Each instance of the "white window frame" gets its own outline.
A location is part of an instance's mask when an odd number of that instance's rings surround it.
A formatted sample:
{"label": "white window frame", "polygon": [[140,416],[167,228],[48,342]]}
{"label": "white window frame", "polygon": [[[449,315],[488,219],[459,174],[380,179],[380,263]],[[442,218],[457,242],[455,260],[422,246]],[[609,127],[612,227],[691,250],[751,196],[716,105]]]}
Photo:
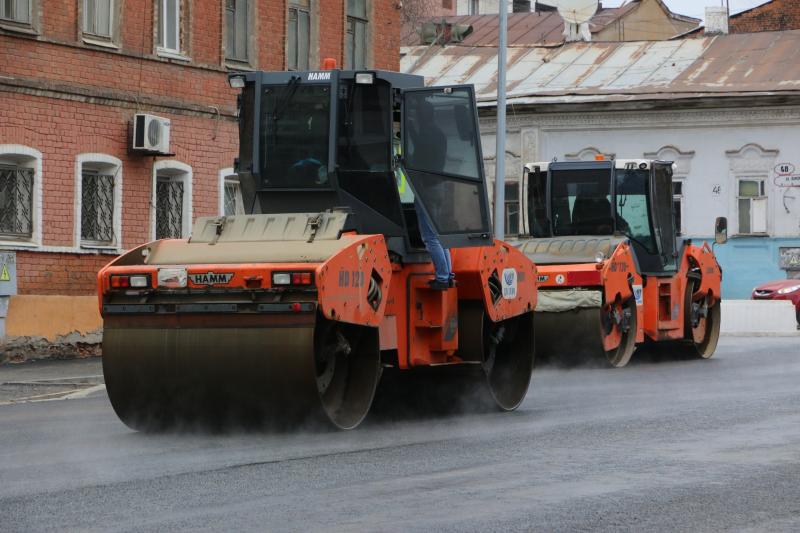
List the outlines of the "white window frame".
{"label": "white window frame", "polygon": [[182,181],[184,186],[184,190],[182,212],[182,238],[186,238],[191,234],[193,216],[192,213],[192,194],[193,172],[192,167],[185,163],[175,160],[161,160],[153,164],[152,181],[150,228],[150,234],[151,240],[155,240],[156,236],[156,222],[157,200],[156,196],[157,186],[157,180],[159,175],[169,175],[172,179]]}
{"label": "white window frame", "polygon": [[15,18],[8,18],[4,17],[0,18],[0,27],[3,29],[13,31],[18,31],[24,33],[37,33],[37,28],[35,23],[37,19],[36,15],[38,6],[38,0],[28,0],[28,20],[26,21],[19,20]]}
{"label": "white window frame", "polygon": [[[674,175],[672,180],[673,186],[673,205],[677,202],[680,206],[680,216],[679,227],[676,228],[678,235],[682,235],[686,232],[684,230],[686,214],[684,199],[685,199],[684,190],[687,181],[682,177],[675,177]],[[681,190],[680,194],[676,194],[674,186],[676,184],[680,184]]]}
{"label": "white window frame", "polygon": [[157,22],[156,33],[156,52],[158,56],[168,58],[184,61],[190,61],[190,58],[185,54],[181,32],[183,9],[184,0],[176,0],[176,7],[177,11],[175,24],[176,38],[176,48],[169,48],[161,43],[158,38],[159,28],[165,41],[167,33],[167,17],[160,15],[166,11],[166,4],[167,0],[157,0],[155,10]]}
{"label": "white window frame", "polygon": [[80,0],[79,5],[80,35],[83,42],[91,45],[109,48],[118,48],[120,11],[119,11],[121,0],[109,0],[110,34],[107,36],[94,33],[88,31],[85,25],[86,20],[87,0]]}
{"label": "white window frame", "polygon": [[237,209],[237,215],[244,214],[244,206],[241,191],[241,183],[238,176],[232,167],[228,167],[219,171],[219,195],[218,210],[219,216],[225,216],[225,193],[226,183],[233,181],[236,181],[239,187],[238,202],[237,207],[241,207],[241,210]]}
{"label": "white window frame", "polygon": [[[767,191],[768,176],[763,175],[757,176],[736,176],[735,186],[737,235],[750,236],[759,236],[768,235],[769,231],[769,201]],[[750,232],[743,232],[739,226],[739,204],[740,200],[750,200]],[[765,231],[754,231],[754,201],[758,201],[764,202],[764,220],[763,222]],[[743,181],[757,182],[759,190],[759,196],[740,196],[740,186]]]}
{"label": "white window frame", "polygon": [[[516,180],[504,181],[504,187],[507,189],[512,186],[517,187],[517,201],[512,201],[508,200],[508,190],[505,191],[504,213],[504,231],[506,237],[518,237],[522,230],[522,206],[521,199],[522,197],[521,182]],[[517,208],[517,232],[511,233],[509,231],[509,208],[515,204]]]}
{"label": "white window frame", "polygon": [[[85,153],[77,156],[75,168],[75,228],[74,241],[79,249],[92,249],[111,250],[117,253],[121,253],[123,249],[122,244],[122,217],[123,187],[122,164],[121,160],[111,155],[100,153]],[[106,244],[84,243],[82,239],[82,189],[84,166],[110,173],[114,176],[113,237],[113,242]]]}
{"label": "white window frame", "polygon": [[[753,236],[769,236],[772,229],[770,202],[771,183],[769,179],[780,151],[776,149],[766,149],[758,144],[752,143],[744,145],[741,149],[725,151],[729,160],[730,174],[730,185],[735,188],[729,195],[729,212],[735,214],[731,217],[735,225],[735,231],[729,231],[730,235]],[[751,214],[751,233],[742,233],[739,228],[739,184],[740,180],[759,180],[764,182],[764,195],[759,197],[765,201],[765,218],[764,223],[766,231],[762,232],[752,232],[752,210]],[[745,198],[756,198],[754,197],[741,197]]]}
{"label": "white window frame", "polygon": [[0,245],[4,249],[25,249],[40,248],[42,244],[42,208],[43,204],[42,195],[42,155],[40,151],[24,145],[14,144],[0,144],[0,162],[34,169],[32,199],[32,227],[31,238],[27,240],[16,240],[0,239]]}

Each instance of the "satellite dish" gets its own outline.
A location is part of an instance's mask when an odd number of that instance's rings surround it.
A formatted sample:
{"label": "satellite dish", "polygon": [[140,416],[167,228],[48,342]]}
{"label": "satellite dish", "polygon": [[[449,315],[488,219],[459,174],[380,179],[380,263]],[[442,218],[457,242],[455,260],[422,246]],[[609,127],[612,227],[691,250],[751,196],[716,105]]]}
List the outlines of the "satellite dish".
{"label": "satellite dish", "polygon": [[577,40],[591,41],[591,34],[588,23],[598,10],[599,4],[598,0],[546,0],[540,3],[556,7],[559,14],[565,21],[565,28],[564,35],[568,41],[579,41]]}
{"label": "satellite dish", "polygon": [[588,22],[594,16],[598,9],[598,0],[551,0],[551,3],[554,4],[562,18],[568,23],[579,25]]}

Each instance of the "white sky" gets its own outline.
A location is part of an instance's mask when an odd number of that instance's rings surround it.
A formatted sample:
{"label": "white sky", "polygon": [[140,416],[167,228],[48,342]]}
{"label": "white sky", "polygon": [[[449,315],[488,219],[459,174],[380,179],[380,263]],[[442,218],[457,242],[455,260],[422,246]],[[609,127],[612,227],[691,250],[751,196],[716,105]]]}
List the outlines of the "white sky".
{"label": "white sky", "polygon": [[[673,12],[697,18],[704,18],[705,6],[712,5],[724,5],[725,0],[664,0],[665,3]],[[730,8],[732,14],[766,3],[769,0],[729,0]],[[625,2],[622,0],[602,0],[603,7],[615,7],[620,5]]]}

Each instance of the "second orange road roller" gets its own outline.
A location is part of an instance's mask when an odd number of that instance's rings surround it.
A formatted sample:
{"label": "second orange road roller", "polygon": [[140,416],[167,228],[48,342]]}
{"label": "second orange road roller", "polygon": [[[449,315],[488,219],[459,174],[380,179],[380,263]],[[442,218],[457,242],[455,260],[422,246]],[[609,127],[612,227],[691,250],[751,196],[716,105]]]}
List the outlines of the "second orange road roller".
{"label": "second orange road roller", "polygon": [[[525,235],[518,244],[520,248],[538,266],[537,351],[539,356],[571,363],[602,361],[614,367],[625,367],[639,344],[661,347],[677,355],[709,358],[714,353],[720,333],[722,272],[710,245],[678,238],[673,210],[672,163],[667,161],[639,160],[600,160],[584,162],[531,163],[526,166],[523,181],[525,194],[522,212]],[[726,219],[716,220],[716,242],[723,243],[726,238]]]}
{"label": "second orange road roller", "polygon": [[[239,98],[240,150],[236,163],[246,214],[229,217],[198,217],[189,239],[166,239],[144,244],[117,258],[98,274],[99,301],[104,321],[103,367],[109,399],[121,420],[132,428],[146,430],[213,421],[296,427],[311,420],[324,420],[343,430],[356,427],[369,411],[383,374],[398,373],[434,375],[428,386],[460,395],[438,400],[466,406],[487,401],[501,410],[514,410],[526,396],[534,361],[533,319],[537,296],[535,265],[512,245],[492,239],[474,93],[471,86],[424,87],[422,77],[379,71],[334,71],[256,72],[230,75],[231,85],[242,89]],[[455,280],[448,289],[429,286],[434,268],[420,236],[418,220],[422,215],[431,221],[442,244],[450,249]],[[401,391],[392,398],[399,408],[412,399]]]}

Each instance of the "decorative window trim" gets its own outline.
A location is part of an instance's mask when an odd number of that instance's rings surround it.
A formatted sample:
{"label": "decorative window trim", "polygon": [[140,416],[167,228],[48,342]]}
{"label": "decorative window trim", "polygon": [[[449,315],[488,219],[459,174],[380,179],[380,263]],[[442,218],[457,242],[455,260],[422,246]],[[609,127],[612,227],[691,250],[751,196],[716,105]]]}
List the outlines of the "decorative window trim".
{"label": "decorative window trim", "polygon": [[[115,253],[122,253],[122,220],[123,184],[122,163],[120,159],[110,155],[99,153],[85,153],[77,156],[76,160],[75,181],[75,229],[74,240],[76,248],[99,250],[105,250]],[[108,244],[94,244],[82,242],[82,191],[84,166],[94,164],[114,169],[114,179],[113,236],[113,242]]]}
{"label": "decorative window trim", "polygon": [[[587,147],[572,153],[565,154],[564,160],[572,162],[579,161],[594,161],[596,156],[602,155],[605,159],[610,160],[616,159],[616,154],[604,152],[593,146]],[[590,156],[592,156],[588,159],[585,159]]]}
{"label": "decorative window trim", "polygon": [[156,217],[157,201],[156,194],[158,173],[168,173],[184,182],[182,229],[182,237],[185,238],[190,235],[192,227],[192,194],[193,172],[192,167],[185,163],[175,160],[162,160],[154,163],[152,173],[152,183],[150,223],[150,234],[151,240],[156,240]]}
{"label": "decorative window trim", "polygon": [[21,250],[42,248],[42,209],[43,205],[42,192],[42,155],[40,151],[23,145],[15,144],[0,144],[0,161],[9,160],[25,166],[34,170],[32,207],[34,212],[32,219],[33,228],[30,240],[16,240],[0,239],[0,245],[5,249],[14,249]]}
{"label": "decorative window trim", "polygon": [[[725,151],[729,161],[729,181],[735,189],[729,195],[729,212],[734,213],[733,220],[735,224],[735,231],[729,233],[738,236],[768,236],[772,230],[771,204],[770,199],[771,183],[770,176],[780,151],[776,149],[766,149],[755,143],[749,143],[736,150]],[[766,199],[765,216],[766,232],[741,233],[739,229],[739,183],[742,180],[764,181],[764,198]]]}
{"label": "decorative window trim", "polygon": [[107,37],[86,32],[83,25],[85,0],[79,0],[77,8],[78,10],[78,33],[80,38],[83,43],[91,46],[113,49],[119,49],[120,45],[121,11],[121,5],[124,0],[112,0],[111,11],[110,15],[111,19],[111,35]]}

